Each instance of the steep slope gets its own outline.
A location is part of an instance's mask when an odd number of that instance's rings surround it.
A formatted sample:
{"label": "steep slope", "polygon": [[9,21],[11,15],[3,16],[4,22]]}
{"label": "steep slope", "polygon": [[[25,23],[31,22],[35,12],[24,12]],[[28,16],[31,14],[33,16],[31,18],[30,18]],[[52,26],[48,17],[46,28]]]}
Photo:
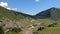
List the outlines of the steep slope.
{"label": "steep slope", "polygon": [[30,15],[19,12],[18,12],[11,10],[7,10],[7,9],[0,6],[0,16],[1,20],[3,18],[8,18],[12,20],[18,20],[26,18],[32,18],[32,16]]}
{"label": "steep slope", "polygon": [[[40,19],[49,18],[56,20],[60,20],[60,9],[59,8],[55,8],[53,7],[49,9],[41,12],[36,15],[35,16],[35,17],[39,19],[40,17]],[[36,17],[36,16],[37,16],[38,17]]]}
{"label": "steep slope", "polygon": [[1,24],[5,24],[9,27],[9,25],[7,25],[8,22],[10,25],[11,26],[16,24],[13,23],[15,23],[20,26],[22,25],[26,26],[25,25],[31,24],[31,20],[33,19],[33,16],[20,12],[15,11],[6,9],[6,8],[0,6],[0,24],[3,23]]}

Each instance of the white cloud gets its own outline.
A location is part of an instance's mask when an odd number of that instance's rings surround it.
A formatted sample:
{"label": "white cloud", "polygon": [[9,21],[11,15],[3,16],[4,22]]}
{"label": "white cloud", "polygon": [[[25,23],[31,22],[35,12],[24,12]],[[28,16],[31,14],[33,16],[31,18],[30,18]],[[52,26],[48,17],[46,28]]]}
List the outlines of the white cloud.
{"label": "white cloud", "polygon": [[35,0],[35,2],[39,2],[41,0]]}
{"label": "white cloud", "polygon": [[11,8],[6,8],[9,10],[11,10]]}
{"label": "white cloud", "polygon": [[17,10],[17,8],[12,8],[12,10]]}
{"label": "white cloud", "polygon": [[9,10],[17,10],[17,8],[6,8]]}
{"label": "white cloud", "polygon": [[0,2],[0,6],[4,7],[9,10],[17,10],[17,8],[10,8],[8,7],[8,3],[6,2]]}
{"label": "white cloud", "polygon": [[0,2],[0,6],[5,7],[9,6],[8,5],[8,3],[6,2]]}

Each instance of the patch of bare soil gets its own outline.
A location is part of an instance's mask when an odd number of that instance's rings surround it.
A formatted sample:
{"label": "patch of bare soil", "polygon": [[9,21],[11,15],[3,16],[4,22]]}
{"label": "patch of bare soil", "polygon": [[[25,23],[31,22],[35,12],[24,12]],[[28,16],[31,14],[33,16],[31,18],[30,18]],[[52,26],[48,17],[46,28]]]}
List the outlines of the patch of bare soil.
{"label": "patch of bare soil", "polygon": [[23,29],[22,34],[33,34],[31,30],[27,29]]}

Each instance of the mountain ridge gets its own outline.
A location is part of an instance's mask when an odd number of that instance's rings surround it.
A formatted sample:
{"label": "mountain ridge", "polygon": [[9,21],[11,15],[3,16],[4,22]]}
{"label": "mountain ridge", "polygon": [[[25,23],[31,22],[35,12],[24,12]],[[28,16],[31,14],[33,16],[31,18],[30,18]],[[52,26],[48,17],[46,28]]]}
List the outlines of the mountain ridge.
{"label": "mountain ridge", "polygon": [[43,18],[41,19],[45,18],[49,18],[56,19],[56,21],[58,17],[60,17],[59,15],[60,11],[60,9],[59,8],[55,8],[53,7],[49,9],[48,9],[37,14],[34,16],[39,16],[36,18]]}
{"label": "mountain ridge", "polygon": [[[22,18],[23,19],[27,17],[33,19],[41,19],[50,18],[56,20],[58,20],[58,17],[60,19],[59,17],[60,17],[60,16],[59,16],[58,16],[60,12],[60,8],[57,8],[53,7],[46,10],[40,12],[35,15],[31,15],[20,12],[15,11],[13,10],[9,10],[5,8],[0,6],[0,19],[3,15],[3,17],[7,17],[11,19],[12,18],[13,19],[17,19],[18,20]],[[11,14],[11,15],[10,16],[10,14]]]}

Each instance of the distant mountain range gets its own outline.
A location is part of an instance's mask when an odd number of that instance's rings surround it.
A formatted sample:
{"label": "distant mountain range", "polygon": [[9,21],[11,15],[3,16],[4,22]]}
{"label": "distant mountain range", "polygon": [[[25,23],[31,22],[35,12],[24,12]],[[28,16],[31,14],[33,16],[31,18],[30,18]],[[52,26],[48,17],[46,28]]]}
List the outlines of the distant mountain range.
{"label": "distant mountain range", "polygon": [[55,19],[57,19],[55,20],[60,19],[60,8],[55,8],[53,7],[44,11],[41,12],[35,15],[34,16],[30,15],[24,13],[11,10],[9,10],[0,6],[0,18],[5,17],[6,17],[10,19],[16,19],[17,20],[22,19],[28,17],[28,18],[32,18],[35,19],[33,18],[38,19],[43,19],[48,18]]}

